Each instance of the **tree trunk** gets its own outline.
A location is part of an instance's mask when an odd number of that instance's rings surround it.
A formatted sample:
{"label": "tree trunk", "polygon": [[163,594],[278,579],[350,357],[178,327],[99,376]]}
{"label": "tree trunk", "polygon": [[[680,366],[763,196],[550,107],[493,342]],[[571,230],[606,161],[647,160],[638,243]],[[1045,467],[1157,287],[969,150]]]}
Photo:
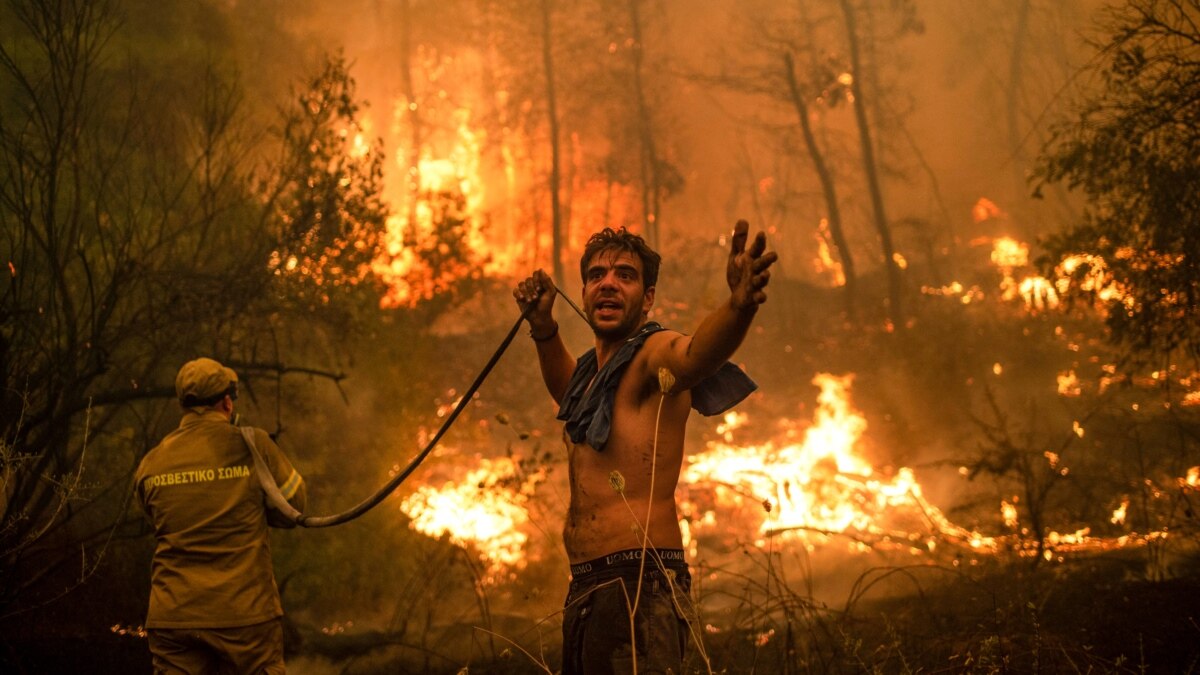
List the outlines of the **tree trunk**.
{"label": "tree trunk", "polygon": [[807,150],[821,184],[823,196],[826,204],[830,233],[842,265],[843,274],[845,281],[845,308],[848,318],[853,319],[856,313],[856,273],[853,258],[842,225],[835,183],[813,133],[806,104],[797,83],[792,55],[786,52],[783,56],[792,101],[799,119]]}
{"label": "tree trunk", "polygon": [[659,220],[660,180],[657,156],[649,107],[647,103],[642,80],[643,50],[639,9],[640,0],[629,0],[628,4],[632,34],[634,42],[632,50],[633,66],[633,81],[641,141],[642,204],[644,227],[650,247],[659,249]]}
{"label": "tree trunk", "polygon": [[560,160],[559,134],[554,81],[554,70],[552,50],[552,0],[541,0],[542,18],[542,51],[545,79],[551,153],[550,182],[549,188],[551,203],[552,225],[552,266],[554,281],[559,288],[563,288],[565,279],[562,260],[564,245],[563,228],[559,192],[561,179],[559,166]]}
{"label": "tree trunk", "polygon": [[881,244],[888,281],[889,295],[889,316],[894,327],[899,329],[904,327],[900,270],[896,258],[889,225],[887,220],[872,139],[866,113],[866,106],[861,79],[862,70],[860,60],[856,20],[850,0],[840,0],[847,28],[849,52],[851,60],[852,76],[851,92],[854,98],[853,107],[859,134],[865,175],[871,200],[874,222]]}
{"label": "tree trunk", "polygon": [[1020,102],[1023,55],[1028,29],[1028,21],[1031,8],[1031,0],[1023,0],[1020,5],[1013,37],[1013,43],[1009,66],[1009,76],[1006,89],[1006,119],[1013,171],[1014,189],[1014,199],[1021,199],[1026,196],[1027,190],[1025,175],[1025,163],[1022,148],[1023,139],[1019,127],[1019,106]]}
{"label": "tree trunk", "polygon": [[420,165],[420,156],[423,132],[420,106],[417,99],[412,70],[412,20],[410,0],[401,0],[400,55],[400,71],[404,95],[407,102],[407,114],[409,119],[410,135],[408,153],[408,171],[405,177],[405,185],[407,225],[411,232],[416,225],[417,204],[420,197],[421,182]]}

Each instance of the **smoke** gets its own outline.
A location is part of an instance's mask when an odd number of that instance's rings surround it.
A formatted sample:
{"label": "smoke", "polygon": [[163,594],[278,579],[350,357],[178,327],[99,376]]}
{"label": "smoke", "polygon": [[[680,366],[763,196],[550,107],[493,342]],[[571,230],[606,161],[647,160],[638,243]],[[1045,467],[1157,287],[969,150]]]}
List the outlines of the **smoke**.
{"label": "smoke", "polygon": [[[657,219],[665,261],[655,317],[687,333],[723,298],[723,236],[739,216],[765,231],[780,256],[765,305],[737,358],[762,388],[741,410],[751,421],[740,451],[781,443],[781,421],[801,434],[819,409],[815,373],[855,374],[852,398],[867,427],[852,449],[885,482],[911,468],[925,500],[963,530],[1007,537],[999,502],[1020,496],[1018,511],[1031,507],[1025,488],[1065,467],[1047,459],[1014,475],[1021,463],[1052,449],[1080,468],[1071,442],[1082,411],[1057,395],[1054,376],[1090,357],[1103,362],[1102,346],[1075,341],[1065,319],[1001,299],[1002,276],[989,258],[992,240],[1003,235],[1025,243],[1056,226],[1070,202],[1029,200],[1023,180],[1046,132],[1044,124],[1084,52],[1071,36],[1086,27],[1085,3],[1053,3],[1020,17],[1013,2],[922,2],[896,14],[876,7],[865,20],[867,72],[849,74],[836,3],[731,3],[653,2],[642,45],[653,134],[666,186]],[[367,101],[364,127],[384,140],[388,202],[411,229],[425,198],[411,181],[443,177],[434,192],[458,200],[465,233],[459,241],[478,255],[484,282],[439,310],[397,308],[375,334],[349,345],[344,393],[323,384],[287,396],[287,433],[313,486],[313,508],[334,512],[368,494],[418,449],[494,347],[514,314],[508,280],[550,263],[547,114],[536,36],[517,3],[314,3],[265,27],[288,38],[260,50],[300,49],[303,54],[343,49]],[[543,393],[531,347],[517,343],[440,449],[378,512],[334,532],[291,537],[280,547],[296,618],[317,625],[343,621],[431,640],[508,613],[513,633],[529,638],[544,618],[552,622],[567,579],[559,532],[567,498],[566,469],[552,404]],[[645,228],[639,133],[627,90],[630,29],[614,8],[584,4],[560,12],[557,71],[562,129],[567,270],[589,232],[607,224]],[[701,527],[702,507],[694,509],[697,570],[730,597],[748,578],[764,597],[783,592],[836,606],[872,568],[916,562],[951,567],[995,564],[992,550],[975,553],[967,542],[929,544],[930,522],[909,521],[911,539],[860,530],[801,538],[759,529],[781,501],[771,495],[721,510],[723,520]],[[430,495],[408,509],[456,510],[430,494],[452,485],[469,496],[471,481],[488,500],[502,493],[528,514],[519,526],[520,565],[488,556],[488,538],[466,539],[453,526],[468,513],[439,514],[446,527],[418,533],[400,504],[427,489]],[[846,78],[864,79],[883,189],[912,307],[905,327],[890,326],[882,261]],[[829,210],[780,68],[785,51],[802,65],[809,116],[837,187],[850,248],[858,265],[858,316],[849,317],[830,262]],[[688,456],[699,457],[723,436],[718,419],[691,423]],[[590,346],[586,328],[567,318],[562,329],[574,353]],[[1121,501],[1124,485],[1111,487],[1090,517]],[[716,490],[688,485],[687,498],[717,500]],[[973,217],[982,197],[997,207],[993,218]],[[737,615],[736,603],[713,600],[715,614]],[[504,464],[506,471],[483,479],[471,472]],[[920,287],[976,289],[921,296]],[[571,39],[585,25],[604,39]],[[1076,515],[1056,526],[1066,531],[1086,519]],[[438,606],[418,622],[408,614]],[[241,3],[232,15],[253,16]]]}

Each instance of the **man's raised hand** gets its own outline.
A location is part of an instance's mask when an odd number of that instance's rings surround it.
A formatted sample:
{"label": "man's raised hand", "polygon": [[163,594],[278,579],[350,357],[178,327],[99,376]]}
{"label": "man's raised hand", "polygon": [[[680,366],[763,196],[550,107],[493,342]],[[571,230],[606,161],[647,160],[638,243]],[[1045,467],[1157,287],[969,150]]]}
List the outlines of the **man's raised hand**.
{"label": "man's raised hand", "polygon": [[537,336],[549,335],[555,328],[552,310],[557,290],[550,277],[544,270],[538,269],[529,277],[519,282],[513,290],[513,295],[523,314],[532,306],[526,317],[530,325],[532,335]]}
{"label": "man's raised hand", "polygon": [[758,232],[748,248],[746,247],[749,228],[747,221],[739,220],[735,225],[727,267],[727,281],[730,288],[733,305],[739,309],[749,309],[766,302],[765,288],[769,281],[770,275],[769,268],[776,261],[778,256],[774,251],[766,252],[766,233]]}

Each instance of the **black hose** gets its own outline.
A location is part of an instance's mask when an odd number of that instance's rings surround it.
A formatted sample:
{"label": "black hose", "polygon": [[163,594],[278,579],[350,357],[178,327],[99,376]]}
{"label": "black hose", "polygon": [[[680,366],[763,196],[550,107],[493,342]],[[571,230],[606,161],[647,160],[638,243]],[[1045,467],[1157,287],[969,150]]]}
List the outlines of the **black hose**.
{"label": "black hose", "polygon": [[327,516],[313,516],[299,515],[298,522],[301,526],[309,528],[328,527],[344,523],[359,517],[385,499],[415,470],[430,453],[473,397],[476,392],[511,343],[522,323],[537,304],[531,302],[518,318],[504,339],[437,432],[420,453],[398,474],[373,495],[369,497],[353,508],[338,514]]}

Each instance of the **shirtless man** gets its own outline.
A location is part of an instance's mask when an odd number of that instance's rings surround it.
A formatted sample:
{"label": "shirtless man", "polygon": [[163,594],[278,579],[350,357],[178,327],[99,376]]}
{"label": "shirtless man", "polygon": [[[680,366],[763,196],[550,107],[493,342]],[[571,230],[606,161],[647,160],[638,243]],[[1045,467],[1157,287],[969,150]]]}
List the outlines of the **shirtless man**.
{"label": "shirtless man", "polygon": [[726,275],[731,295],[688,336],[665,328],[647,319],[654,302],[660,257],[637,234],[606,229],[589,239],[581,259],[583,310],[595,334],[595,347],[576,360],[567,350],[551,312],[558,291],[542,269],[518,284],[513,293],[522,311],[533,305],[528,318],[545,386],[559,406],[569,461],[570,503],[563,535],[573,574],[564,612],[564,673],[679,673],[691,628],[690,575],[684,557],[674,493],[681,469],[686,423],[692,407],[709,416],[727,410],[755,389],[754,382],[728,361],[743,340],[760,305],[766,300],[765,289],[776,254],[766,252],[766,238],[760,231],[747,248],[748,224],[740,220],[734,230]]}

